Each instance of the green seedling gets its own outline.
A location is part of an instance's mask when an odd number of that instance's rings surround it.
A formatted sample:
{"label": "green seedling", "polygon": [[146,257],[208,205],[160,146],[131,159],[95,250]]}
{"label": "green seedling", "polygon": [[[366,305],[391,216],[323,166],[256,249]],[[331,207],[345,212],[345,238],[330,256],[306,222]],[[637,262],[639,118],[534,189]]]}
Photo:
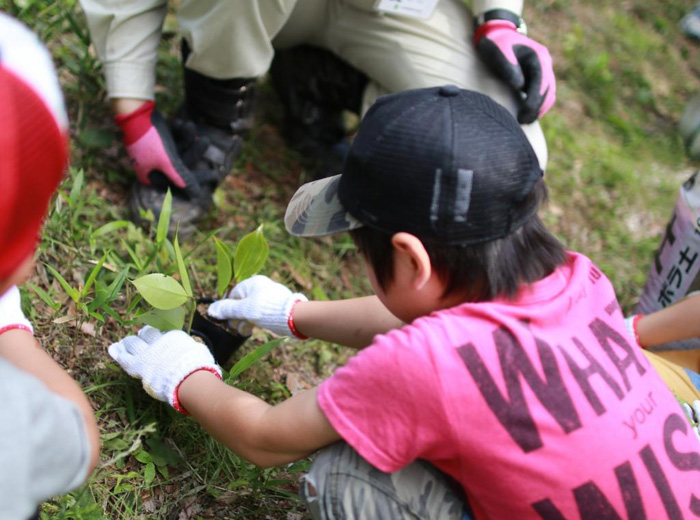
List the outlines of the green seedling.
{"label": "green seedling", "polygon": [[[139,277],[132,282],[139,294],[153,308],[140,316],[140,321],[164,331],[182,329],[190,331],[198,300],[194,296],[187,267],[176,235],[172,244],[172,255],[174,256],[180,281],[169,275],[161,273],[152,273]],[[256,274],[263,266],[268,256],[269,247],[263,233],[263,227],[261,224],[255,231],[243,237],[234,252],[214,236],[217,254],[218,293],[221,298],[235,283]],[[156,234],[156,242],[165,243],[169,221],[169,206],[164,205],[159,221]]]}

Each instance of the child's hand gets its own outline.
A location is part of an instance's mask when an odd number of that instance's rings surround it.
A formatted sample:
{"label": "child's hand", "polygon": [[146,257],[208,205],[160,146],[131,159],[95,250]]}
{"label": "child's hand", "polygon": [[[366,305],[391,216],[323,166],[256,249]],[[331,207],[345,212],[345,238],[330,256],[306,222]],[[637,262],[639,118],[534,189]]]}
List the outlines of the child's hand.
{"label": "child's hand", "polygon": [[257,275],[237,284],[227,298],[213,303],[208,307],[208,313],[211,317],[222,320],[245,320],[281,336],[295,336],[289,324],[290,314],[295,303],[299,301],[308,301],[302,293],[293,293],[285,286],[273,281],[265,276]]}
{"label": "child's hand", "polygon": [[21,306],[20,292],[14,284],[0,297],[0,335],[8,330],[19,329],[25,330],[33,334],[33,329],[31,323],[27,320],[22,311]]}
{"label": "child's hand", "polygon": [[208,348],[203,344],[197,342],[185,332],[177,330],[163,333],[149,325],[139,331],[138,336],[129,336],[111,345],[108,350],[111,357],[131,376],[142,380],[143,386],[147,393],[156,399],[166,402],[182,413],[187,413],[180,405],[177,392],[180,384],[191,374],[199,370],[207,370],[221,378],[221,369],[215,362]]}

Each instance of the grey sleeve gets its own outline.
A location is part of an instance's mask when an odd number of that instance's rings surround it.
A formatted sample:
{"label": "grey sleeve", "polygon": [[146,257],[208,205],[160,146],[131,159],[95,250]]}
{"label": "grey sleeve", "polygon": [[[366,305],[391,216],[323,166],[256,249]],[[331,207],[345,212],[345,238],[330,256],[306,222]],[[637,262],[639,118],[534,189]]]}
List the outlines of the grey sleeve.
{"label": "grey sleeve", "polygon": [[53,393],[38,379],[17,369],[14,365],[0,358],[0,518],[26,518],[35,510],[38,504],[47,499],[71,490],[80,485],[87,477],[90,455],[90,447],[81,413],[72,402]]}

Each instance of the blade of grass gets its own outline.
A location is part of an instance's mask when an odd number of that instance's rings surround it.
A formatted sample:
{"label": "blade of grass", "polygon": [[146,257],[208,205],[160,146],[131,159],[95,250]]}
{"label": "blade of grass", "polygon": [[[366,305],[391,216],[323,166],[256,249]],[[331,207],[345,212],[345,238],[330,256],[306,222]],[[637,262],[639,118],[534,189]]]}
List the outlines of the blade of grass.
{"label": "blade of grass", "polygon": [[170,221],[172,206],[172,195],[170,189],[167,190],[160,213],[156,233],[156,244],[161,245],[167,236],[168,229]]}
{"label": "blade of grass", "polygon": [[233,382],[240,374],[249,368],[270,352],[282,342],[285,338],[278,338],[260,346],[240,359],[231,369],[227,381],[229,383]]}

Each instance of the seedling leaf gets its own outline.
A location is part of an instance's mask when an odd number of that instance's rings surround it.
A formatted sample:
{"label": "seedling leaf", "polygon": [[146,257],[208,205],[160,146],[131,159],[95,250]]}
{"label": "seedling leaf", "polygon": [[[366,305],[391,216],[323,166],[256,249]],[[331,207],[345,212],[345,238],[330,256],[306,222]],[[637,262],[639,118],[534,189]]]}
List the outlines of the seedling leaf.
{"label": "seedling leaf", "polygon": [[263,226],[262,224],[253,232],[248,234],[241,239],[236,249],[234,260],[234,273],[236,282],[240,282],[259,272],[268,257],[269,251],[269,246],[263,234]]}
{"label": "seedling leaf", "polygon": [[139,321],[145,324],[156,328],[162,331],[177,330],[182,330],[185,320],[186,312],[184,306],[180,306],[167,310],[154,309],[145,313],[139,317]]}
{"label": "seedling leaf", "polygon": [[217,261],[217,287],[219,296],[222,297],[230,283],[233,275],[233,270],[232,266],[233,260],[231,252],[225,244],[221,242],[218,238],[214,237],[216,247]]}
{"label": "seedling leaf", "polygon": [[189,298],[182,285],[173,278],[169,276],[158,273],[154,273],[140,277],[132,282],[145,300],[156,309],[169,310],[184,304]]}
{"label": "seedling leaf", "polygon": [[172,195],[170,189],[168,189],[161,209],[158,221],[156,235],[156,244],[161,245],[167,236],[168,229],[170,221],[172,205]]}

